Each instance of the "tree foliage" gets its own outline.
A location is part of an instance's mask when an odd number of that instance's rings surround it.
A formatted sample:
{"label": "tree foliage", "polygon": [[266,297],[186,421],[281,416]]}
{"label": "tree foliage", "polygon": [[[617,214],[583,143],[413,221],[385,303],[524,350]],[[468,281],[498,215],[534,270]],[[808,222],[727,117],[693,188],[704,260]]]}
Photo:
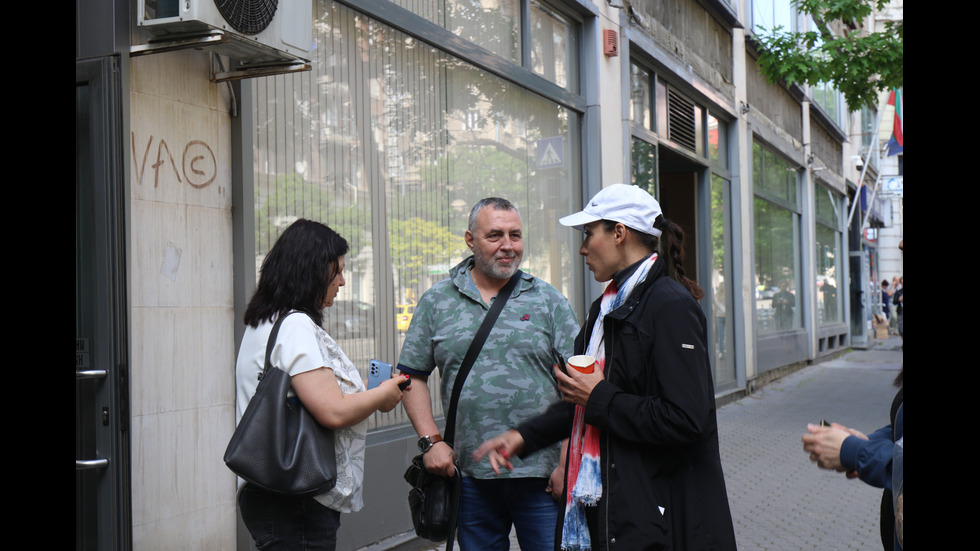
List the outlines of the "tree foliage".
{"label": "tree foliage", "polygon": [[370,216],[363,206],[342,206],[334,203],[335,191],[327,185],[310,182],[301,175],[294,172],[277,175],[271,186],[255,186],[256,217],[255,222],[256,248],[258,253],[264,255],[270,249],[282,232],[298,218],[305,218],[326,224],[347,240],[350,247],[349,256],[354,258],[370,234]]}
{"label": "tree foliage", "polygon": [[435,261],[449,263],[452,259],[461,258],[467,249],[464,237],[450,233],[448,228],[436,222],[414,217],[406,220],[394,219],[389,222],[389,236],[392,262],[398,271],[400,287],[405,288],[418,284],[427,266]]}
{"label": "tree foliage", "polygon": [[[800,12],[810,15],[817,29],[805,32],[791,32],[779,26],[756,35],[760,48],[759,61],[762,71],[771,82],[784,81],[790,83],[815,85],[822,82],[831,82],[843,94],[850,110],[858,110],[863,106],[875,106],[880,91],[903,87],[903,21],[887,22],[883,31],[869,33],[863,30],[863,23],[876,9],[880,10],[888,4],[887,0],[793,0],[793,4]],[[843,29],[840,33],[831,32],[831,27]]]}

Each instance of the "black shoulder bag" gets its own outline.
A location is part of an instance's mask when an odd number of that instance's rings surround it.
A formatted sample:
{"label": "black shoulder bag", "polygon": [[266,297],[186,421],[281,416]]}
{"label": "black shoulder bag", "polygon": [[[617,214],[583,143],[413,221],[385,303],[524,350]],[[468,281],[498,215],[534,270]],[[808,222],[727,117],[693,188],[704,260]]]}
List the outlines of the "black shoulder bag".
{"label": "black shoulder bag", "polygon": [[333,431],[319,424],[298,400],[286,398],[291,387],[291,375],[271,364],[271,356],[281,324],[291,312],[278,318],[272,329],[267,345],[264,370],[256,389],[226,449],[224,460],[229,468],[249,483],[276,493],[300,496],[318,495],[332,489],[336,482],[336,461]]}
{"label": "black shoulder bag", "polygon": [[[405,480],[412,486],[408,498],[415,532],[419,537],[436,542],[448,541],[446,551],[452,551],[456,525],[456,516],[461,486],[461,477],[458,460],[455,465],[456,475],[449,478],[430,473],[424,467],[423,454],[418,454],[412,461],[404,476]],[[444,440],[451,448],[454,442],[456,411],[463,384],[498,316],[523,274],[519,269],[498,294],[475,336],[462,362],[455,378],[449,409],[446,413],[446,424]]]}

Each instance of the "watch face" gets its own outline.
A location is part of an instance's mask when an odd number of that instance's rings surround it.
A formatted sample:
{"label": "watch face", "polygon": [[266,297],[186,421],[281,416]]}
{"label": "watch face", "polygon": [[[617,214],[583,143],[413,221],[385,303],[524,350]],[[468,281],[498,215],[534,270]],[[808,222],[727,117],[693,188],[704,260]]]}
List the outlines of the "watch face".
{"label": "watch face", "polygon": [[430,441],[427,437],[421,437],[418,441],[418,447],[421,452],[426,452],[432,445]]}

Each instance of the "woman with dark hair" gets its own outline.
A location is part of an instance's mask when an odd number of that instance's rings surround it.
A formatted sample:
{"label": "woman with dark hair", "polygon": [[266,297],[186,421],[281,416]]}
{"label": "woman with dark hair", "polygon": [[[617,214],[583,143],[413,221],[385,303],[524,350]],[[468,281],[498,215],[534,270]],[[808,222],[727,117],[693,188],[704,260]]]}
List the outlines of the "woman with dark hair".
{"label": "woman with dark hair", "polygon": [[300,218],[284,231],[263,261],[259,283],[247,307],[244,319],[246,326],[236,366],[237,398],[237,421],[241,418],[257,387],[259,375],[264,369],[266,347],[272,327],[280,317],[295,312],[284,319],[271,355],[272,365],[290,374],[292,390],[299,401],[319,423],[334,430],[337,472],[336,486],[328,492],[311,497],[296,497],[268,492],[239,480],[239,505],[243,519],[259,549],[335,549],[340,514],[359,510],[363,505],[361,494],[367,418],[376,411],[390,411],[400,402],[402,393],[397,384],[405,379],[391,379],[368,391],[358,371],[331,336],[322,329],[323,309],[332,306],[339,289],[345,282],[343,273],[348,245],[345,239],[324,224]]}
{"label": "woman with dark hair", "polygon": [[581,212],[560,219],[561,224],[584,230],[585,238],[580,250],[597,282],[610,282],[602,296],[592,304],[586,323],[575,341],[575,352],[593,357],[596,368],[590,373],[554,370],[564,400],[543,414],[483,444],[474,455],[479,458],[488,454],[493,468],[510,467],[509,457],[526,455],[568,437],[563,517],[559,521],[557,540],[563,550],[657,549],[732,550],[736,545],[719,451],[713,385],[708,357],[705,317],[697,301],[704,294],[696,282],[686,276],[683,266],[683,229],[663,216],[657,200],[638,187],[616,184],[599,191]]}

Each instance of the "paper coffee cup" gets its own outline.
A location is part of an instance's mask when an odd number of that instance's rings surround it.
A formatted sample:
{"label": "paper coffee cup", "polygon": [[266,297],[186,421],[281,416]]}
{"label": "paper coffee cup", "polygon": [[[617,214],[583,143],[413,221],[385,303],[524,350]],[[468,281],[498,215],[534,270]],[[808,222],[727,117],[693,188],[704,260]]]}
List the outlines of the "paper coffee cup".
{"label": "paper coffee cup", "polygon": [[575,355],[568,359],[568,364],[581,373],[593,373],[596,362],[594,358],[588,355]]}

